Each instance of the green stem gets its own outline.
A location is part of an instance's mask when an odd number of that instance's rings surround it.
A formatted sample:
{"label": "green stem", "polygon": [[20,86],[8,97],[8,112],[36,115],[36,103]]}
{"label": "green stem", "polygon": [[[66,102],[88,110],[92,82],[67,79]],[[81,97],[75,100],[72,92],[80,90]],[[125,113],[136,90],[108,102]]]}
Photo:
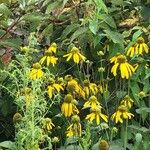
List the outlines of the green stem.
{"label": "green stem", "polygon": [[125,125],[125,129],[124,142],[124,150],[126,150],[127,144],[127,132],[128,120],[126,118]]}

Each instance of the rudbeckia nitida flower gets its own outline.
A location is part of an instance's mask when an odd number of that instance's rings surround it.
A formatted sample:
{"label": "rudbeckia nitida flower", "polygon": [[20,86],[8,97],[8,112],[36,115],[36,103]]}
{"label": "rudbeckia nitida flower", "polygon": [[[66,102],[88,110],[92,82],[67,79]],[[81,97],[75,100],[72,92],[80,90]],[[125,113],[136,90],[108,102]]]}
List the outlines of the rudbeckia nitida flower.
{"label": "rudbeckia nitida flower", "polygon": [[69,53],[63,56],[64,57],[68,58],[66,60],[66,61],[70,61],[71,57],[73,59],[74,63],[79,64],[80,61],[82,61],[80,60],[85,61],[86,57],[81,54],[78,48],[74,47],[73,47]]}
{"label": "rudbeckia nitida flower", "polygon": [[113,68],[112,66],[111,71],[115,77],[117,74],[117,70],[119,70],[121,75],[121,78],[125,79],[123,78],[126,78],[127,79],[132,76],[132,75],[135,71],[135,68],[127,62],[127,60],[125,56],[123,55],[119,55],[112,57],[110,60],[111,63],[114,63]]}
{"label": "rudbeckia nitida flower", "polygon": [[41,123],[42,124],[42,128],[46,131],[51,131],[54,126],[55,128],[55,125],[53,124],[51,119],[49,118],[44,118]]}
{"label": "rudbeckia nitida flower", "polygon": [[96,95],[98,92],[98,88],[96,84],[94,83],[90,83],[90,81],[88,80],[84,80],[84,84],[83,89],[87,97],[90,95]]}
{"label": "rudbeckia nitida flower", "polygon": [[74,99],[72,95],[71,94],[67,94],[64,99],[64,101],[61,107],[61,112],[66,116],[64,117],[69,117],[74,114],[78,114],[79,112],[74,102]]}
{"label": "rudbeckia nitida flower", "polygon": [[118,108],[118,109],[111,117],[111,119],[115,121],[115,123],[119,123],[117,122],[123,123],[123,119],[126,119],[124,120],[128,119],[132,119],[131,118],[135,116],[131,113],[129,112],[128,111],[128,110],[126,106],[122,105],[121,104]]}
{"label": "rudbeckia nitida flower", "polygon": [[127,107],[127,108],[131,108],[133,104],[134,101],[127,95],[126,95],[121,102],[121,105],[123,105]]}
{"label": "rudbeckia nitida flower", "polygon": [[62,85],[63,84],[55,83],[56,82],[52,79],[49,79],[48,92],[49,97],[52,98],[52,97],[55,92],[58,93],[62,90],[63,92],[64,89]]}
{"label": "rudbeckia nitida flower", "polygon": [[91,96],[88,101],[87,100],[84,104],[84,107],[90,107],[94,109],[94,108],[101,107],[99,102],[98,101],[96,96]]}
{"label": "rudbeckia nitida flower", "polygon": [[135,55],[143,55],[143,53],[148,53],[149,52],[149,48],[148,45],[147,45],[142,37],[139,37],[137,40],[137,42],[127,50],[127,56],[133,57]]}
{"label": "rudbeckia nitida flower", "polygon": [[85,119],[89,120],[92,124],[93,120],[95,120],[97,125],[99,125],[101,123],[101,119],[105,121],[106,122],[108,122],[108,116],[104,115],[101,111],[101,108],[97,107],[98,108],[93,108],[91,109],[91,113],[87,115]]}
{"label": "rudbeckia nitida flower", "polygon": [[30,79],[36,80],[34,79],[42,78],[44,74],[41,68],[41,65],[38,63],[37,63],[33,64],[33,65],[29,75]]}
{"label": "rudbeckia nitida flower", "polygon": [[78,115],[74,115],[73,117],[72,115],[71,122],[72,122],[71,125],[69,125],[68,129],[67,127],[66,136],[68,137],[77,136],[81,136],[82,128],[81,129],[80,119]]}

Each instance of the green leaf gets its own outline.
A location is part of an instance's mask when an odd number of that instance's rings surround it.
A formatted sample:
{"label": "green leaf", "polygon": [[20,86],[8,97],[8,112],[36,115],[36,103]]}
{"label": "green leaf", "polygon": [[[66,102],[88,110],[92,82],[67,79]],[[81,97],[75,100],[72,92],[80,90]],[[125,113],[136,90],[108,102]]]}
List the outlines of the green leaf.
{"label": "green leaf", "polygon": [[99,142],[98,142],[92,146],[92,150],[98,150],[99,148]]}
{"label": "green leaf", "polygon": [[7,6],[3,3],[1,4],[0,5],[0,14],[4,14],[5,17],[7,17],[11,15],[12,15],[12,13]]}
{"label": "green leaf", "polygon": [[30,14],[32,13],[24,15],[24,20],[31,22],[40,22],[43,18],[43,16],[36,13],[34,13]]}
{"label": "green leaf", "polygon": [[49,4],[47,7],[46,12],[45,10],[45,14],[51,14],[49,13],[53,12],[54,9],[59,7],[60,1],[58,0],[54,2]]}
{"label": "green leaf", "polygon": [[73,144],[77,143],[78,139],[77,137],[69,137],[68,139],[67,137],[66,144],[67,145]]}
{"label": "green leaf", "polygon": [[141,133],[136,133],[135,138],[137,143],[140,143],[142,141],[142,137]]}
{"label": "green leaf", "polygon": [[61,37],[63,39],[67,37],[71,32],[74,32],[78,27],[79,29],[79,24],[73,24],[69,25],[64,29],[62,34]]}
{"label": "green leaf", "polygon": [[139,30],[137,31],[133,34],[132,41],[136,41],[138,37],[143,33],[141,32],[143,31]]}
{"label": "green leaf", "polygon": [[118,32],[109,30],[105,30],[103,31],[107,34],[108,38],[109,38],[115,43],[123,44],[124,39],[123,38],[122,34],[121,34]]}
{"label": "green leaf", "polygon": [[103,1],[104,0],[95,0],[95,2],[97,6],[100,10],[104,10],[105,13],[108,13],[108,11],[107,7]]}
{"label": "green leaf", "polygon": [[6,46],[13,47],[17,49],[20,49],[20,46],[18,45],[21,45],[21,41],[18,37],[17,39],[13,38],[15,39],[11,39],[0,41],[0,46]]}
{"label": "green leaf", "polygon": [[98,20],[89,20],[89,28],[92,33],[96,35],[96,34],[98,30]]}
{"label": "green leaf", "polygon": [[5,142],[1,142],[0,145],[1,147],[10,149],[11,150],[15,149],[12,147],[14,147],[14,143],[11,141],[3,141]]}
{"label": "green leaf", "polygon": [[146,107],[142,107],[138,109],[136,109],[136,112],[139,114],[146,113],[144,112],[150,113],[150,108]]}
{"label": "green leaf", "polygon": [[114,20],[110,15],[106,14],[102,14],[101,16],[102,16],[104,22],[105,22],[111,27],[116,29],[116,24]]}
{"label": "green leaf", "polygon": [[71,38],[70,42],[72,43],[73,41],[74,40],[80,36],[81,35],[88,31],[88,28],[86,27],[81,27],[76,31],[74,32]]}

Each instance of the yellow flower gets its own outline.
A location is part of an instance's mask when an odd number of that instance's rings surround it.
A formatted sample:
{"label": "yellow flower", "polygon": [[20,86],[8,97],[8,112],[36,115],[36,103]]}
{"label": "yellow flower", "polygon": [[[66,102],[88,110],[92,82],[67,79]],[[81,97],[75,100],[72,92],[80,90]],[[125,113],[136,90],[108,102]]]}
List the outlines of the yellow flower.
{"label": "yellow flower", "polygon": [[63,92],[64,89],[62,85],[63,84],[55,83],[53,79],[49,79],[51,80],[49,85],[48,88],[48,94],[51,99],[53,95],[56,91],[58,93],[62,90]]}
{"label": "yellow flower", "polygon": [[71,49],[71,52],[63,56],[63,57],[67,57],[66,61],[69,61],[72,57],[74,62],[74,63],[78,64],[81,60],[85,61],[86,57],[81,54],[78,48],[74,47]]}
{"label": "yellow flower", "polygon": [[55,125],[53,124],[51,119],[49,118],[44,118],[42,121],[42,128],[47,131],[51,131],[54,126],[55,128]]}
{"label": "yellow flower", "polygon": [[72,124],[67,128],[66,135],[68,137],[77,136],[81,136],[82,130],[80,122],[80,119],[78,115],[74,115],[73,117],[72,115]]}
{"label": "yellow flower", "polygon": [[127,107],[127,108],[131,108],[133,104],[134,101],[133,101],[127,94],[121,102],[121,105],[123,105]]}
{"label": "yellow flower", "polygon": [[30,79],[33,79],[34,80],[38,78],[42,78],[44,74],[41,68],[41,65],[39,63],[35,63],[34,65],[33,63],[33,66],[31,70],[29,75]]}
{"label": "yellow flower", "polygon": [[91,92],[91,95],[96,95],[98,92],[98,88],[96,84],[94,83],[90,83],[90,81],[86,80],[84,80],[84,85],[83,89],[85,92],[85,93],[87,96],[87,98],[90,94]]}
{"label": "yellow flower", "polygon": [[135,71],[135,68],[127,62],[127,60],[125,56],[123,55],[117,55],[119,56],[114,56],[114,57],[110,59],[111,63],[115,63],[114,64],[111,70],[111,71],[115,77],[117,74],[117,69],[119,68],[120,69],[121,77],[124,78],[128,79],[128,78],[132,76],[132,75]]}
{"label": "yellow flower", "polygon": [[52,53],[56,53],[57,45],[55,42],[53,42],[48,49],[48,51]]}
{"label": "yellow flower", "polygon": [[62,113],[66,116],[64,117],[70,117],[71,115],[76,113],[77,115],[79,112],[77,108],[74,103],[74,99],[72,95],[71,94],[67,94],[64,99],[64,101],[61,107],[61,109]]}
{"label": "yellow flower", "polygon": [[52,51],[49,49],[45,51],[44,55],[39,62],[41,64],[47,63],[46,64],[48,67],[51,63],[53,66],[57,63],[58,58],[52,55]]}
{"label": "yellow flower", "polygon": [[101,107],[100,104],[95,96],[91,96],[87,102],[85,102],[84,107],[89,107],[94,108]]}
{"label": "yellow flower", "polygon": [[145,52],[146,53],[148,53],[149,49],[149,48],[142,37],[139,37],[137,40],[137,41],[134,45],[129,48],[127,52],[127,56],[133,57],[136,53],[136,55],[141,55]]}
{"label": "yellow flower", "polygon": [[92,109],[94,108],[91,109],[91,113],[87,115],[85,119],[90,120],[88,121],[93,122],[94,118],[95,120],[97,125],[99,125],[101,121],[101,117],[105,122],[108,122],[108,116],[105,115],[101,113],[101,108],[97,107],[97,108]]}
{"label": "yellow flower", "polygon": [[123,119],[130,119],[135,116],[131,113],[129,113],[127,107],[123,105],[122,105],[120,106],[119,106],[117,111],[113,114],[111,118],[113,119],[111,120],[115,120],[115,123],[119,123],[117,122],[123,123]]}
{"label": "yellow flower", "polygon": [[76,93],[82,97],[85,98],[85,93],[82,89],[81,87],[75,79],[73,79],[71,75],[67,75],[65,78],[65,79],[67,82],[67,91],[70,93],[75,94]]}

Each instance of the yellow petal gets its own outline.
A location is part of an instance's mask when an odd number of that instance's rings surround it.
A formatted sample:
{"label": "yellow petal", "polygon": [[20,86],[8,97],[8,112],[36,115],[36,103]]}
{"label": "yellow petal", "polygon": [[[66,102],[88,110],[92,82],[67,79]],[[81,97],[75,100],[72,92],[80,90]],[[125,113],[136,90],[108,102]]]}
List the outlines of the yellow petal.
{"label": "yellow petal", "polygon": [[119,64],[120,63],[116,63],[112,68],[111,71],[115,77],[117,74],[117,68]]}
{"label": "yellow petal", "polygon": [[146,53],[148,53],[149,49],[150,48],[146,45],[148,44],[143,43],[143,48]]}
{"label": "yellow petal", "polygon": [[44,64],[45,61],[47,56],[44,56],[44,58],[43,56],[39,62],[40,64]]}
{"label": "yellow petal", "polygon": [[97,113],[96,118],[96,122],[98,126],[100,123],[100,117]]}
{"label": "yellow petal", "polygon": [[105,115],[101,113],[100,115],[102,119],[106,122],[108,122],[108,117]]}
{"label": "yellow petal", "polygon": [[74,62],[78,64],[79,62],[79,56],[76,52],[74,55],[73,53],[73,58]]}

